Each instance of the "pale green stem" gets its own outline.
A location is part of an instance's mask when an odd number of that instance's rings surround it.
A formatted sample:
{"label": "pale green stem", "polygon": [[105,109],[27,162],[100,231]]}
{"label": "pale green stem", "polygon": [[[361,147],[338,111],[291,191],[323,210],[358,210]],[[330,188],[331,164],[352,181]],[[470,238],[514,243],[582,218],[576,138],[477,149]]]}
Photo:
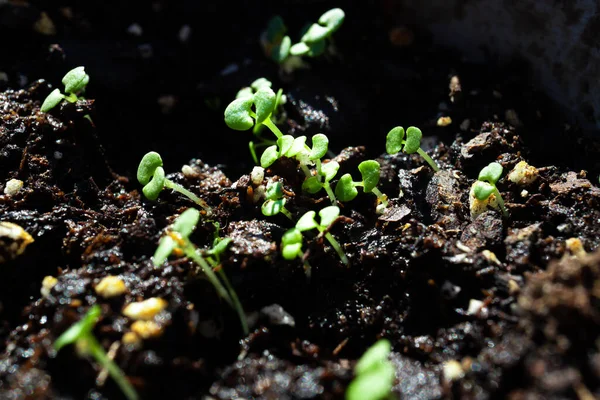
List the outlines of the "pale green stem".
{"label": "pale green stem", "polygon": [[292,215],[285,207],[281,207],[280,212],[286,216],[288,218],[293,221],[294,220]]}
{"label": "pale green stem", "polygon": [[432,167],[435,172],[439,171],[439,167],[437,165],[426,152],[419,148],[417,151],[417,153],[423,157],[428,164]]}
{"label": "pale green stem", "polygon": [[93,335],[90,334],[85,337],[80,339],[86,342],[84,346],[86,350],[103,368],[107,370],[110,375],[120,388],[128,400],[138,400],[139,396],[134,388],[128,380],[124,373],[113,360],[109,358],[103,348]]}
{"label": "pale green stem", "polygon": [[312,174],[310,170],[307,166],[307,165],[301,162],[300,161],[300,166],[302,170],[307,178],[312,177]]}
{"label": "pale green stem", "polygon": [[276,125],[271,121],[270,117],[267,117],[262,123],[270,129],[275,135],[278,139],[282,137],[283,135],[282,133]]}
{"label": "pale green stem", "polygon": [[498,190],[495,185],[493,185],[494,189],[493,193],[496,197],[498,201],[498,205],[499,205],[501,210],[504,217],[508,218],[509,215],[505,207],[504,202]]}
{"label": "pale green stem", "polygon": [[192,200],[210,214],[211,210],[210,206],[203,200],[182,186],[168,179],[165,179],[164,184],[165,187],[176,191]]}
{"label": "pale green stem", "polygon": [[327,232],[324,237],[328,240],[339,256],[341,260],[345,265],[349,265],[349,261],[343,250],[340,245],[331,233]]}
{"label": "pale green stem", "polygon": [[[331,201],[332,205],[336,205],[337,203],[335,195],[328,181],[325,181],[321,183]],[[320,183],[322,178],[324,178],[322,174],[321,173],[321,167],[322,165],[320,160],[316,160],[317,176]]]}
{"label": "pale green stem", "polygon": [[247,323],[247,319],[240,301],[235,291],[231,285],[222,267],[218,271],[224,283],[228,290],[231,297],[233,303],[233,307],[234,307],[240,319],[243,331],[245,335],[248,335],[249,331]]}
{"label": "pale green stem", "polygon": [[187,243],[183,249],[185,254],[191,259],[198,264],[216,290],[220,297],[222,297],[230,306],[234,307],[232,300],[229,294],[223,285],[214,272],[212,268],[204,258],[197,253],[195,249],[191,243]]}

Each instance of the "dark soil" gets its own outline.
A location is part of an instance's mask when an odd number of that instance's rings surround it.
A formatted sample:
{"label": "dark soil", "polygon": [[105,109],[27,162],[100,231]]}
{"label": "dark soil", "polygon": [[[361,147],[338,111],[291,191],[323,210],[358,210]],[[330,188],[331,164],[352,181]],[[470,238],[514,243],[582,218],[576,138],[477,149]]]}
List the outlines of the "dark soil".
{"label": "dark soil", "polygon": [[[600,145],[582,134],[530,83],[528,70],[517,60],[508,65],[469,63],[458,51],[434,46],[426,35],[394,14],[389,1],[345,8],[347,18],[335,37],[340,56],[308,60],[312,68],[283,79],[258,45],[258,36],[272,15],[281,14],[292,33],[337,3],[286,1],[274,8],[240,1],[242,11],[233,13],[230,2],[68,2],[48,8],[43,1],[0,4],[0,30],[7,38],[0,67],[8,75],[0,97],[0,190],[10,178],[25,183],[17,194],[0,194],[0,221],[20,225],[35,241],[25,246],[21,238],[0,237],[0,338],[0,399],[118,399],[123,395],[111,379],[97,380],[100,368],[68,347],[56,354],[51,344],[95,303],[102,306],[102,317],[93,332],[144,399],[343,399],[356,359],[379,338],[388,338],[394,347],[391,359],[396,368],[395,395],[401,398],[530,399],[599,398],[600,394],[600,191],[598,184]],[[299,135],[327,134],[341,174],[355,171],[359,162],[373,157],[382,165],[379,187],[391,200],[385,215],[375,214],[376,196],[361,192],[354,201],[339,204],[342,216],[329,228],[351,261],[347,268],[324,238],[307,235],[304,249],[313,274],[308,280],[301,261],[285,261],[278,247],[283,233],[293,225],[285,216],[264,217],[252,197],[258,186],[249,179],[253,163],[247,148],[251,133],[231,131],[223,122],[223,110],[239,89],[264,75],[286,94],[284,133]],[[179,214],[195,204],[166,189],[155,202],[144,198],[134,174],[142,155],[151,150],[161,152],[169,178],[202,197],[215,211],[209,218],[202,218],[190,239],[201,248],[211,248],[217,221],[221,236],[234,239],[220,263],[245,308],[252,333],[245,337],[235,312],[219,298],[192,261],[173,257],[158,269],[150,261],[160,237]],[[301,190],[303,176],[295,161],[282,158],[266,171],[265,181],[275,176],[285,184],[287,207],[296,218],[330,204],[323,192],[311,196]],[[506,171],[497,185],[509,209],[509,218],[492,208],[473,218],[469,209],[469,191],[481,168],[494,160]],[[125,340],[133,321],[121,313],[126,304],[154,297],[166,300],[169,306],[155,317],[161,334],[135,342]],[[39,105],[70,68],[83,64],[91,77],[85,101],[65,103],[45,115]],[[385,134],[394,126],[419,126],[424,132],[424,148],[442,168],[437,174],[417,155],[385,155]],[[94,288],[107,275],[119,276],[126,283],[127,293],[106,300]],[[538,179],[522,186],[506,177],[520,160],[538,168]],[[48,36],[31,27],[45,11],[56,29]],[[184,24],[190,25],[192,37],[182,42],[177,34]],[[453,75],[460,77],[460,91],[450,92],[449,85]],[[133,22],[144,28],[140,37],[126,32]],[[389,36],[394,28],[405,35],[405,43]],[[450,126],[436,126],[440,116],[452,117]],[[460,365],[461,374],[449,376],[450,365]],[[225,24],[221,32],[207,24],[216,20]],[[221,73],[232,62],[237,72]],[[177,172],[187,164],[194,172]]]}

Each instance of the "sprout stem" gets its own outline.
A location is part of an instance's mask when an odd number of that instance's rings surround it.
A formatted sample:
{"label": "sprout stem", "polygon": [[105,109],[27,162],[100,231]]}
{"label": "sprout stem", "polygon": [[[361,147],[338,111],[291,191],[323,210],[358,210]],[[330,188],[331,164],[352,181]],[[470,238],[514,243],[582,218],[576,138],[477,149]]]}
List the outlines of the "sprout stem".
{"label": "sprout stem", "polygon": [[286,208],[282,206],[280,210],[280,212],[286,216],[289,219],[293,221],[294,220],[292,214]]}
{"label": "sprout stem", "polygon": [[128,400],[135,400],[139,399],[138,395],[134,388],[128,380],[123,372],[114,361],[109,358],[103,348],[98,342],[93,335],[88,335],[81,340],[85,340],[84,348],[103,368],[107,370],[110,375],[120,388]]}
{"label": "sprout stem", "polygon": [[340,245],[330,232],[326,232],[324,236],[328,240],[339,256],[341,260],[345,265],[349,265],[349,261],[347,257],[343,251]]}
{"label": "sprout stem", "polygon": [[245,314],[243,308],[235,291],[231,285],[223,269],[221,267],[218,271],[228,291],[230,296],[233,303],[233,307],[234,307],[240,319],[243,331],[245,335],[248,335],[249,331]]}
{"label": "sprout stem", "polygon": [[498,190],[494,184],[494,189],[493,193],[496,197],[498,201],[498,205],[499,205],[501,210],[504,217],[508,218],[509,215],[505,207],[504,202]]}
{"label": "sprout stem", "polygon": [[218,293],[230,306],[234,307],[233,302],[230,295],[221,282],[217,277],[212,268],[204,258],[197,253],[194,247],[191,243],[187,242],[183,249],[185,254],[199,265],[215,289]]}
{"label": "sprout stem", "polygon": [[267,117],[262,123],[270,129],[275,135],[278,139],[282,137],[283,135],[282,133],[276,125],[271,121],[270,117]]}
{"label": "sprout stem", "polygon": [[388,205],[387,196],[380,191],[377,187],[374,187],[371,191],[377,196],[384,208],[387,208]]}
{"label": "sprout stem", "polygon": [[184,195],[193,201],[205,210],[210,214],[211,210],[210,206],[203,200],[182,186],[168,179],[165,179],[164,184],[165,187],[173,190],[178,192],[183,195]]}
{"label": "sprout stem", "polygon": [[417,153],[423,157],[428,164],[432,167],[435,172],[439,171],[439,167],[438,166],[427,153],[420,148],[417,151]]}

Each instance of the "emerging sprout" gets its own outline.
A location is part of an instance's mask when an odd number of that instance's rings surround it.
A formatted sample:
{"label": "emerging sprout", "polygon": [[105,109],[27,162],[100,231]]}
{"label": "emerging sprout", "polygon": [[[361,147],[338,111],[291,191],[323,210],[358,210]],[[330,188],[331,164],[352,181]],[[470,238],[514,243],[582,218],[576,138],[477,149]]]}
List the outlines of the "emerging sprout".
{"label": "emerging sprout", "polygon": [[139,398],[137,393],[131,384],[127,379],[124,373],[113,360],[109,358],[102,346],[93,335],[93,329],[101,315],[101,310],[100,306],[96,304],[90,308],[84,317],[59,336],[54,343],[54,349],[58,352],[64,347],[71,344],[75,344],[78,354],[83,357],[91,357],[104,369],[108,372],[123,392],[127,399],[132,400],[136,400]]}
{"label": "emerging sprout", "polygon": [[[221,298],[223,298],[229,305],[235,309],[239,316],[244,333],[248,335],[248,330],[247,323],[244,312],[236,294],[227,279],[222,268],[218,270],[224,283],[219,280],[208,261],[197,251],[196,246],[188,239],[199,220],[200,214],[198,210],[191,208],[183,212],[175,221],[168,232],[160,239],[158,247],[153,256],[153,264],[158,267],[164,263],[171,254],[183,254],[200,266],[202,270]],[[217,257],[223,252],[231,240],[222,244],[216,243],[209,255]]]}
{"label": "emerging sprout", "polygon": [[268,216],[272,216],[281,213],[290,219],[293,219],[292,215],[285,207],[286,200],[283,197],[283,186],[280,182],[276,182],[270,181],[267,185],[265,194],[266,198],[265,202],[262,204],[261,209],[263,215]]}
{"label": "emerging sprout", "polygon": [[497,181],[499,180],[502,174],[503,170],[502,166],[498,163],[492,162],[480,171],[478,178],[473,187],[473,194],[476,199],[480,201],[486,201],[493,195],[498,203],[504,217],[508,217],[508,213],[505,207],[504,202],[496,186]]}
{"label": "emerging sprout", "polygon": [[302,237],[301,233],[309,230],[316,229],[326,238],[337,253],[341,260],[345,265],[349,265],[349,260],[343,251],[340,245],[330,232],[327,231],[329,227],[339,216],[340,211],[338,206],[328,206],[319,211],[320,222],[317,222],[315,218],[316,214],[315,211],[308,211],[298,220],[294,228],[287,231],[282,238],[282,253],[285,259],[293,259],[302,255],[301,247],[302,245]]}
{"label": "emerging sprout", "polygon": [[344,11],[339,8],[334,8],[322,14],[317,23],[314,23],[305,30],[300,42],[293,45],[290,49],[290,54],[298,56],[306,55],[312,57],[318,56],[324,52],[327,46],[327,40],[331,38],[332,34],[339,29],[345,17]]}
{"label": "emerging sprout", "polygon": [[137,178],[140,184],[144,185],[142,191],[146,198],[153,201],[157,199],[161,191],[165,188],[171,189],[184,195],[204,209],[210,215],[211,209],[206,202],[182,186],[166,178],[164,169],[162,168],[163,164],[161,156],[156,152],[149,152],[141,159],[137,172]]}
{"label": "emerging sprout", "polygon": [[84,92],[90,78],[88,74],[86,74],[83,66],[74,68],[63,77],[62,82],[65,86],[65,90],[66,95],[61,93],[58,88],[52,91],[46,98],[41,107],[42,112],[46,113],[55,107],[64,99],[72,103],[76,102],[79,98],[80,93]]}
{"label": "emerging sprout", "polygon": [[365,352],[358,361],[354,369],[355,377],[347,388],[346,395],[346,400],[382,400],[389,399],[395,378],[395,368],[388,358],[391,350],[391,343],[386,339],[380,339]]}
{"label": "emerging sprout", "polygon": [[406,133],[406,139],[404,128],[400,126],[398,126],[389,131],[386,138],[386,150],[388,154],[395,154],[402,150],[404,153],[409,154],[417,153],[423,157],[428,164],[432,167],[435,172],[439,171],[438,165],[430,158],[428,154],[421,149],[420,144],[421,146],[422,133],[420,129],[413,126],[407,128]]}
{"label": "emerging sprout", "polygon": [[339,180],[335,189],[335,193],[338,199],[343,202],[353,200],[358,194],[356,187],[362,186],[365,193],[373,192],[377,196],[379,204],[377,207],[377,212],[381,213],[388,206],[387,195],[383,194],[377,187],[380,177],[380,166],[378,162],[374,160],[367,160],[360,163],[358,167],[362,177],[362,181],[359,182],[353,181],[352,176],[348,173],[344,174]]}

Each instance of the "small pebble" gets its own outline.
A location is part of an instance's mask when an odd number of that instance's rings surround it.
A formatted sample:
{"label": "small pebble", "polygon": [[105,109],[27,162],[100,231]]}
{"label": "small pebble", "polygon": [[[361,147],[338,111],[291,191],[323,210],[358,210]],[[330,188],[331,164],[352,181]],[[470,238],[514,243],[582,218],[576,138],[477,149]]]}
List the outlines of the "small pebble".
{"label": "small pebble", "polygon": [[450,125],[452,122],[451,118],[449,117],[440,117],[437,121],[437,125],[443,127]]}
{"label": "small pebble", "polygon": [[46,298],[50,296],[50,292],[54,286],[58,283],[58,279],[52,276],[45,276],[42,281],[42,285],[40,291],[41,295]]}
{"label": "small pebble", "polygon": [[143,28],[137,23],[133,23],[127,28],[127,32],[132,35],[135,36],[139,37],[140,36],[143,34]]}
{"label": "small pebble", "polygon": [[11,196],[16,194],[20,191],[23,186],[23,181],[16,179],[10,179],[9,182],[8,180],[4,189],[4,194]]}
{"label": "small pebble", "polygon": [[164,299],[154,297],[140,302],[134,302],[129,304],[123,309],[122,313],[126,316],[132,319],[139,320],[152,320],[155,316],[166,308],[168,304]]}
{"label": "small pebble", "polygon": [[124,281],[120,277],[116,276],[105,276],[95,287],[96,293],[102,297],[107,298],[116,297],[121,295],[127,292],[127,288]]}

